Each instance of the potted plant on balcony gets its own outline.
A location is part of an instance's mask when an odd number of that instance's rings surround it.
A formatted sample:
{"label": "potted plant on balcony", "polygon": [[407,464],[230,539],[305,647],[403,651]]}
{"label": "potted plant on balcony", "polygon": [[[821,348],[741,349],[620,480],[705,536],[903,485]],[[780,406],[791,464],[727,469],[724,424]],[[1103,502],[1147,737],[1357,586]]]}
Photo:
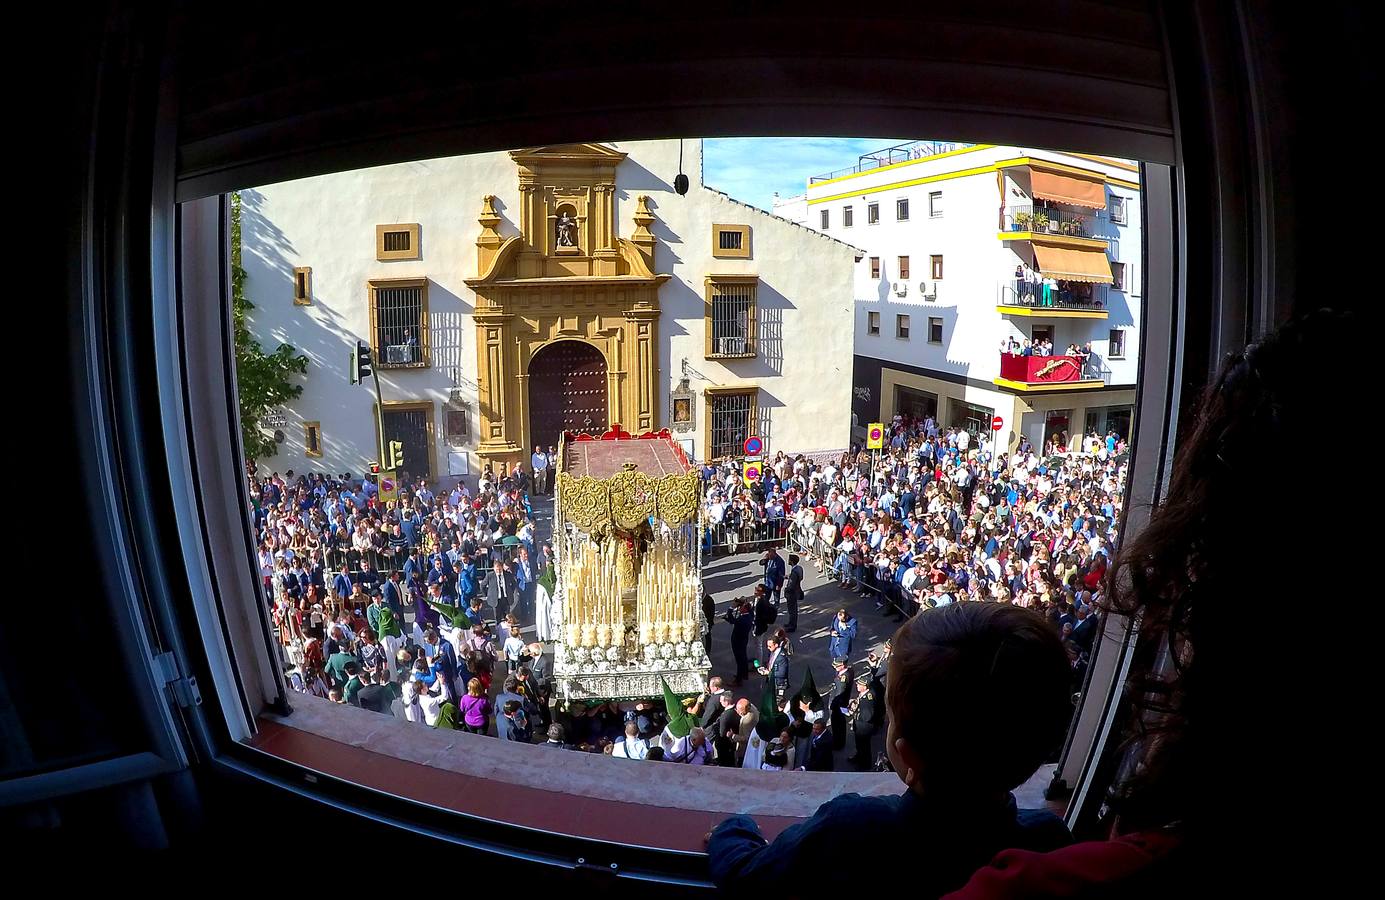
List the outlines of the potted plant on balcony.
{"label": "potted plant on balcony", "polygon": [[1049,228],[1050,224],[1050,220],[1047,214],[1043,212],[1039,212],[1033,215],[1033,226],[1035,230],[1045,230]]}
{"label": "potted plant on balcony", "polygon": [[1019,212],[1013,217],[1012,230],[1021,231],[1029,231],[1033,220],[1033,215],[1029,212]]}

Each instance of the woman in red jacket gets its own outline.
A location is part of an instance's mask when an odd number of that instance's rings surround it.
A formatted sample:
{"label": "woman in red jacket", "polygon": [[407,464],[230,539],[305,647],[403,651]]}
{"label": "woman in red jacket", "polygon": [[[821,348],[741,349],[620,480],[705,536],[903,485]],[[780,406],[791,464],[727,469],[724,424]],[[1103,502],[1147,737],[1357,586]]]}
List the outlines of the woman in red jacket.
{"label": "woman in red jacket", "polygon": [[[1370,862],[1319,854],[1304,844],[1317,834],[1336,837],[1347,820],[1331,823],[1291,813],[1297,767],[1314,766],[1311,795],[1345,800],[1351,785],[1330,786],[1337,754],[1331,740],[1351,717],[1359,681],[1334,669],[1350,657],[1341,642],[1314,656],[1312,671],[1298,672],[1292,616],[1299,589],[1272,560],[1266,537],[1301,527],[1304,512],[1280,495],[1285,449],[1314,424],[1352,421],[1355,400],[1351,391],[1325,391],[1304,373],[1304,361],[1340,356],[1354,344],[1353,315],[1324,311],[1296,320],[1229,361],[1203,399],[1191,433],[1178,449],[1168,491],[1146,527],[1122,548],[1106,579],[1106,611],[1139,619],[1140,632],[1128,695],[1129,741],[1107,804],[1110,840],[1082,843],[1048,853],[1005,850],[951,898],[1199,896],[1210,883],[1224,881],[1242,896],[1269,896],[1246,890],[1256,877],[1276,879],[1278,896],[1297,896],[1285,882],[1294,860],[1314,866],[1312,895],[1334,895],[1323,883],[1352,862],[1368,870]],[[1278,855],[1271,849],[1275,840],[1289,840],[1292,851]]]}

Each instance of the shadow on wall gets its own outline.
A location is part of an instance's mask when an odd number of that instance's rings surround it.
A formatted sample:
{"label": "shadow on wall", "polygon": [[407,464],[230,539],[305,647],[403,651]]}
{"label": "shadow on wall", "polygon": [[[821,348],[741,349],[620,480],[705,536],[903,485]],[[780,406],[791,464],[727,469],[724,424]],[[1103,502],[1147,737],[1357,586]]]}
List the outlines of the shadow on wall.
{"label": "shadow on wall", "polygon": [[[617,195],[618,200],[631,200],[643,192],[673,192],[672,184],[643,166],[631,157],[628,157],[619,164]],[[651,197],[651,210],[653,205]]]}
{"label": "shadow on wall", "polygon": [[650,227],[651,234],[656,238],[655,261],[655,273],[672,272],[675,265],[683,260],[672,248],[683,243],[680,236],[671,230],[659,213],[658,199],[651,196],[648,207],[655,216],[655,220]]}
{"label": "shadow on wall", "polygon": [[751,359],[735,359],[721,360],[722,364],[738,378],[756,378],[783,375],[784,352],[783,327],[785,310],[799,308],[771,285],[762,280],[757,287],[756,356]]}

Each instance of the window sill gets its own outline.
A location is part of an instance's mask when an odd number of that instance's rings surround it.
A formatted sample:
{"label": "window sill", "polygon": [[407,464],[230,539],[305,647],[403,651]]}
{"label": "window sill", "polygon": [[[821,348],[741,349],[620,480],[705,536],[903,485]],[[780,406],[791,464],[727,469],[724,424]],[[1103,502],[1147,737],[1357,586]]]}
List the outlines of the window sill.
{"label": "window sill", "polygon": [[703,358],[711,360],[740,359],[754,359],[758,355],[754,352],[739,354],[706,354]]}
{"label": "window sill", "polygon": [[381,370],[418,369],[429,368],[429,362],[387,364],[383,363],[378,363],[377,368]]}
{"label": "window sill", "polygon": [[[439,731],[306,695],[292,694],[292,716],[261,715],[258,734],[249,742],[253,748],[316,772],[435,807],[555,833],[668,851],[702,853],[704,834],[730,814],[752,814],[768,839],[812,815],[821,804],[845,792],[894,796],[902,787],[894,773],[775,773],[714,767],[696,769],[671,763],[638,763],[583,752],[550,750],[537,745],[520,745],[459,731]],[[553,765],[555,753],[562,753],[561,766]]]}

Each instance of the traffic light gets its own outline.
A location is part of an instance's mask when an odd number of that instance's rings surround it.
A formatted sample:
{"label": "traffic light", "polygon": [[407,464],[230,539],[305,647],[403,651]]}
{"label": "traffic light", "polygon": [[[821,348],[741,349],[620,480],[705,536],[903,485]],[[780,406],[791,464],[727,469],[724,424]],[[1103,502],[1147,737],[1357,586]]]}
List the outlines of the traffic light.
{"label": "traffic light", "polygon": [[363,342],[358,341],[351,362],[351,372],[350,383],[359,384],[366,378],[370,377],[373,372],[373,365],[370,347]]}
{"label": "traffic light", "polygon": [[377,475],[380,473],[381,468],[378,463],[371,463],[368,467],[369,473]]}
{"label": "traffic light", "polygon": [[387,468],[393,471],[397,471],[403,468],[405,464],[404,449],[402,441],[394,440],[390,440],[388,447],[388,464]]}

